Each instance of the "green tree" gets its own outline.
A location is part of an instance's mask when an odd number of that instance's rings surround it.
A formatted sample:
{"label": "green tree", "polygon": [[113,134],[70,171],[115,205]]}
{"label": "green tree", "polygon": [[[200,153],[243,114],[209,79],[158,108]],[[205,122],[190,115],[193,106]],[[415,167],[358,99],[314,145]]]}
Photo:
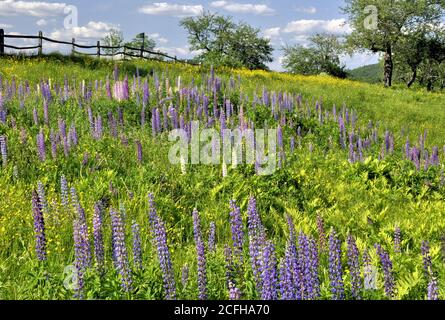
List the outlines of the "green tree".
{"label": "green tree", "polygon": [[[155,51],[154,50],[156,46],[156,42],[152,39],[148,37],[145,33],[141,33],[137,35],[131,41],[124,44],[128,47],[135,48],[135,50],[127,49],[127,53],[129,53],[135,55],[140,56],[142,47],[145,50],[151,51]],[[147,57],[151,56],[144,53],[143,56]]]}
{"label": "green tree", "polygon": [[201,16],[195,18],[191,17],[186,18],[181,21],[180,25],[185,28],[188,33],[188,38],[191,49],[201,52],[195,60],[207,64],[211,64],[216,66],[221,65],[232,67],[243,67],[251,69],[268,69],[266,64],[273,61],[272,56],[273,49],[270,44],[269,40],[260,36],[260,30],[252,27],[245,23],[238,23],[233,22],[231,17],[227,17],[221,16],[207,12],[203,12]]}
{"label": "green tree", "polygon": [[[124,38],[123,34],[120,30],[116,29],[111,29],[109,33],[102,39],[102,44],[105,46],[112,47],[119,47],[123,46]],[[117,49],[113,48],[106,48],[104,49],[105,53],[114,55],[115,54],[121,50],[118,48]]]}
{"label": "green tree", "polygon": [[309,75],[313,75],[322,73],[326,73],[336,77],[345,78],[347,75],[345,68],[340,61],[340,56],[343,51],[343,45],[336,36],[325,34],[317,34],[309,39],[310,43],[309,47],[305,47],[300,45],[294,46],[287,46],[283,48],[284,53],[283,66],[288,72],[298,74]]}
{"label": "green tree", "polygon": [[445,5],[445,0],[345,0],[346,5],[342,10],[348,15],[349,23],[353,30],[348,39],[352,48],[362,50],[370,50],[375,53],[380,52],[384,54],[384,84],[388,87],[392,85],[392,81],[394,68],[393,56],[398,53],[395,50],[400,41],[411,34],[415,33],[420,28],[425,25],[436,26],[440,25]]}

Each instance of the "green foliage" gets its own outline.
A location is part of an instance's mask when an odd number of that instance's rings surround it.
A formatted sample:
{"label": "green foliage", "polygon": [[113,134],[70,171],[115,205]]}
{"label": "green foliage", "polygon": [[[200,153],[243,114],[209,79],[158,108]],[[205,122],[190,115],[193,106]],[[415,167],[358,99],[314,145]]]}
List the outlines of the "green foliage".
{"label": "green foliage", "polygon": [[[107,213],[104,219],[107,269],[101,276],[94,267],[86,275],[86,299],[163,299],[162,272],[159,267],[148,223],[147,192],[154,192],[159,216],[165,221],[179,299],[197,299],[196,252],[193,237],[191,212],[195,207],[200,211],[205,240],[211,221],[216,223],[216,251],[207,255],[209,295],[211,299],[227,299],[223,249],[231,240],[229,217],[229,201],[233,199],[240,205],[246,232],[247,200],[252,195],[257,197],[259,210],[269,238],[275,242],[280,259],[287,239],[286,214],[291,215],[297,228],[317,238],[317,215],[321,214],[328,230],[334,226],[343,241],[350,232],[355,236],[361,253],[379,242],[389,252],[393,261],[397,287],[396,299],[426,299],[426,281],[423,274],[420,247],[421,240],[430,240],[433,266],[437,272],[442,298],[445,272],[441,250],[445,227],[445,185],[440,181],[445,159],[441,153],[441,166],[417,171],[411,162],[404,160],[401,147],[383,160],[377,160],[378,148],[361,163],[352,164],[347,161],[347,152],[336,144],[339,134],[338,125],[334,122],[321,125],[314,109],[315,101],[320,102],[324,110],[346,103],[360,114],[356,128],[365,133],[369,120],[378,121],[380,138],[387,127],[395,133],[397,146],[402,146],[408,135],[413,142],[425,128],[429,133],[427,148],[444,143],[445,130],[437,119],[444,119],[443,94],[398,89],[386,90],[378,86],[325,77],[303,77],[261,72],[236,71],[232,74],[223,69],[216,69],[237,108],[242,103],[246,116],[257,124],[276,124],[268,108],[257,104],[255,108],[239,96],[260,96],[262,88],[301,95],[304,107],[287,114],[294,124],[301,127],[302,135],[296,139],[294,154],[290,152],[289,144],[295,130],[284,127],[286,165],[271,176],[255,176],[253,166],[243,165],[235,169],[230,168],[227,178],[222,178],[220,166],[187,166],[187,175],[166,160],[170,145],[165,134],[152,139],[150,126],[141,127],[139,121],[140,110],[134,99],[120,103],[102,96],[95,97],[91,103],[94,113],[106,116],[109,111],[116,117],[118,106],[124,109],[125,126],[119,128],[119,134],[128,137],[128,147],[109,134],[105,123],[105,137],[98,141],[91,137],[85,110],[73,96],[63,103],[56,100],[50,104],[50,127],[57,127],[59,116],[76,125],[81,142],[66,159],[60,151],[57,158],[41,163],[37,160],[35,136],[41,128],[32,123],[32,107],[27,104],[23,110],[17,98],[7,102],[9,116],[15,118],[19,128],[0,124],[0,133],[8,136],[10,164],[0,170],[0,299],[72,299],[74,293],[63,285],[66,278],[64,268],[72,264],[74,257],[70,209],[64,209],[60,203],[60,177],[63,173],[71,186],[75,187],[85,208],[90,231],[94,202],[106,197],[112,207],[126,206],[127,221],[136,220],[141,226],[143,261],[143,270],[136,270],[130,257],[134,291],[129,295],[123,293],[112,263],[110,221]],[[33,87],[43,79],[50,79],[54,83],[63,83],[65,75],[79,83],[83,80],[88,84],[111,75],[114,66],[113,62],[52,56],[43,58],[2,58],[0,74],[9,81],[14,77],[18,83],[29,80]],[[180,74],[183,83],[190,84],[192,80],[198,88],[206,84],[208,69],[157,62],[134,61],[119,63],[121,75],[134,74],[137,66],[143,78],[147,78],[152,92],[149,107],[159,106],[154,86],[154,75],[171,83]],[[36,262],[30,195],[39,180],[45,184],[51,214],[47,221],[48,261],[41,263]],[[256,299],[254,280],[247,259],[237,272],[244,299]],[[330,299],[326,253],[321,253],[322,299]],[[385,299],[380,275],[377,290],[366,290],[362,296],[367,299]],[[401,254],[393,251],[393,232],[396,225],[402,229]],[[142,141],[143,162],[139,164],[135,155],[135,140]],[[190,268],[190,276],[184,287],[181,282],[182,268],[185,264]],[[30,97],[37,107],[39,118],[43,117],[41,96]],[[240,79],[232,90],[228,85],[230,79],[236,79],[239,74]],[[21,140],[20,127],[26,127],[26,139]],[[127,246],[131,248],[131,233],[127,230]],[[373,265],[379,265],[374,251],[372,257]],[[349,269],[345,263],[345,280],[349,278]],[[87,163],[82,163],[85,151],[89,154]],[[306,103],[313,115],[307,116]],[[179,108],[185,108],[187,101],[182,101]],[[46,137],[50,128],[43,125]],[[345,247],[342,260],[346,261]],[[308,151],[311,143],[314,151]]]}
{"label": "green foliage", "polygon": [[268,40],[260,36],[260,30],[256,29],[245,23],[236,24],[231,17],[225,17],[212,14],[205,11],[202,15],[196,18],[191,17],[183,19],[180,24],[185,28],[189,35],[188,37],[190,45],[192,49],[200,52],[196,60],[207,65],[222,66],[226,66],[234,68],[263,69],[268,69],[265,63],[272,62],[272,55],[273,49]]}
{"label": "green foliage", "polygon": [[314,75],[324,73],[341,78],[346,78],[347,74],[344,67],[340,63],[340,55],[343,51],[343,47],[336,36],[330,35],[317,34],[309,39],[310,43],[309,48],[301,45],[283,47],[284,55],[283,66],[287,71],[295,74]]}
{"label": "green foliage", "polygon": [[[102,45],[112,47],[118,47],[123,46],[124,40],[123,32],[117,29],[112,29],[102,40]],[[108,54],[113,54],[113,55],[120,51],[120,49],[106,48],[103,50]]]}

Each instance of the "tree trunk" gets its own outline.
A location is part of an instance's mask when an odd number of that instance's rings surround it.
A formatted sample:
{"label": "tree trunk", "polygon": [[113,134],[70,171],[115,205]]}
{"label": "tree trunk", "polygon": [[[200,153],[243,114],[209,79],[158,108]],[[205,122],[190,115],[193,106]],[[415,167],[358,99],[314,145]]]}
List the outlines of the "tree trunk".
{"label": "tree trunk", "polygon": [[388,45],[385,52],[384,59],[384,83],[385,87],[391,87],[392,85],[393,68],[392,49],[390,45]]}
{"label": "tree trunk", "polygon": [[413,72],[411,79],[407,84],[408,89],[409,88],[413,85],[416,80],[417,76],[417,69],[414,69]]}

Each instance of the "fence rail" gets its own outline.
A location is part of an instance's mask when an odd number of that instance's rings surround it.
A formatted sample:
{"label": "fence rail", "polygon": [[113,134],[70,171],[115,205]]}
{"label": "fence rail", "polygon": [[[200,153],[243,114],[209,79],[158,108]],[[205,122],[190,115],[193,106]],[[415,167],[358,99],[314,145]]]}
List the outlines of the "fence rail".
{"label": "fence rail", "polygon": [[[71,54],[86,55],[90,56],[105,57],[123,56],[125,60],[126,57],[139,58],[154,60],[162,60],[162,58],[168,59],[172,61],[194,65],[198,65],[188,60],[178,59],[175,55],[174,57],[162,52],[149,50],[145,49],[143,45],[139,48],[132,47],[127,45],[117,46],[111,46],[101,45],[100,40],[94,45],[84,45],[76,43],[74,37],[71,42],[52,39],[44,36],[40,30],[37,36],[33,35],[27,35],[5,34],[4,29],[0,29],[0,55],[5,55],[5,48],[17,50],[38,50],[38,55],[42,55],[43,51],[43,42],[45,41],[53,43],[71,46]],[[38,45],[34,46],[22,46],[20,47],[5,43],[5,39],[15,39],[38,40]],[[96,53],[87,53],[78,51],[75,49],[96,49]],[[102,50],[115,50],[115,52],[110,53]],[[146,56],[147,53],[150,56]]]}

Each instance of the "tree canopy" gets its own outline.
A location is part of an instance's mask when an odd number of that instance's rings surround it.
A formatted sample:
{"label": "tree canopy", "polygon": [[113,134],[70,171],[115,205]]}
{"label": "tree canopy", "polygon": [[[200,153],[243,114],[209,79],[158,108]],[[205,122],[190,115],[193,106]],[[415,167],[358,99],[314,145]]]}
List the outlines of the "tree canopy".
{"label": "tree canopy", "polygon": [[345,78],[347,74],[343,66],[340,61],[340,56],[343,50],[343,45],[336,36],[327,34],[317,34],[309,39],[310,45],[307,47],[301,45],[291,46],[287,46],[283,48],[284,53],[283,66],[288,72],[297,74],[310,75],[314,75],[322,73],[326,73],[336,77]]}
{"label": "tree canopy", "polygon": [[191,17],[186,18],[181,21],[180,25],[185,28],[188,33],[188,38],[191,49],[200,52],[196,59],[205,64],[211,64],[216,66],[223,65],[231,67],[244,67],[250,69],[268,69],[267,63],[273,61],[272,56],[273,49],[268,39],[264,38],[260,36],[260,29],[257,29],[245,23],[235,23],[231,17],[227,17],[221,16],[207,12],[203,12],[200,16],[195,18]]}

